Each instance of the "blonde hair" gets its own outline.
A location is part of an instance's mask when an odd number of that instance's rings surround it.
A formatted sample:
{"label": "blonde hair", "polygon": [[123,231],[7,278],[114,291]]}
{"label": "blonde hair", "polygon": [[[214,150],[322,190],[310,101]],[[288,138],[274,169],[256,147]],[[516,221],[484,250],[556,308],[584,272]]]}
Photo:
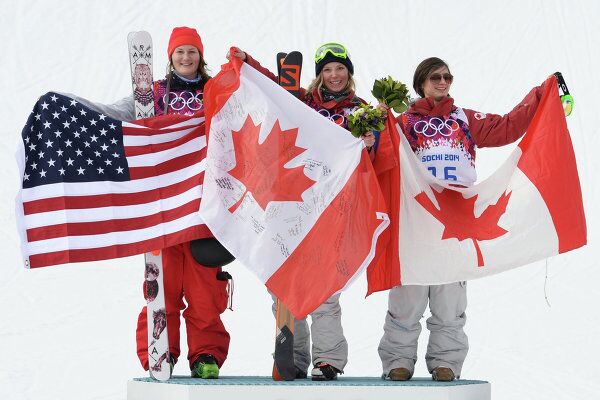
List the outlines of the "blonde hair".
{"label": "blonde hair", "polygon": [[[321,71],[318,76],[310,83],[306,90],[306,97],[312,97],[312,94],[315,89],[319,89],[318,90],[319,97],[321,95],[321,91],[324,86],[324,81],[323,74]],[[353,75],[348,72],[348,81],[342,92],[351,91],[355,91],[355,82],[353,78]]]}

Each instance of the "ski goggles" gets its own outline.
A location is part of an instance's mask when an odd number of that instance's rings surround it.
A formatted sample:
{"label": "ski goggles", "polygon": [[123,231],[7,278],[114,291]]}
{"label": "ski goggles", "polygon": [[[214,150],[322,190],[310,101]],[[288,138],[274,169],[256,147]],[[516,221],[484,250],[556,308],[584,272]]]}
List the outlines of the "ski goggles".
{"label": "ski goggles", "polygon": [[346,48],[342,45],[334,42],[330,42],[322,45],[316,50],[314,59],[316,64],[320,62],[320,61],[324,59],[328,52],[334,56],[339,58],[346,59],[350,57],[350,56]]}

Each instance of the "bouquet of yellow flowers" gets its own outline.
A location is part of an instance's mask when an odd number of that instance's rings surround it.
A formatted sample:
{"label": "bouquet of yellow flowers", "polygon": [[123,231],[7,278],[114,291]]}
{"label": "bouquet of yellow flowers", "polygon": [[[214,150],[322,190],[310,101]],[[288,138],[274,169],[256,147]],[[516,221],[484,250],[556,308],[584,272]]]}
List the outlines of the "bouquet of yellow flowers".
{"label": "bouquet of yellow flowers", "polygon": [[350,130],[355,137],[359,137],[370,131],[382,131],[385,127],[384,120],[385,122],[385,115],[378,109],[374,108],[369,104],[363,104],[347,116]]}
{"label": "bouquet of yellow flowers", "polygon": [[385,104],[391,108],[397,113],[401,113],[407,110],[409,106],[410,100],[408,89],[405,84],[399,81],[395,81],[391,76],[375,80],[372,91],[373,96],[380,102]]}

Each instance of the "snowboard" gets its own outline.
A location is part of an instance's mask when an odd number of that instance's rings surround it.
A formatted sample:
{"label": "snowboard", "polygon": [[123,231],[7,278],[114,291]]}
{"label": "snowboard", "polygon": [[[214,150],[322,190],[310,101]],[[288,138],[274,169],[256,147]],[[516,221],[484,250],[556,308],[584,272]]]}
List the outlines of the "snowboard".
{"label": "snowboard", "polygon": [[[171,375],[171,357],[169,351],[164,291],[162,253],[159,249],[145,254],[145,296],[147,303],[148,357],[150,376],[160,381],[168,380]],[[136,119],[146,118],[154,116],[153,74],[152,57],[152,41],[150,33],[143,31],[129,33],[127,38],[131,71],[132,86],[134,98]]]}
{"label": "snowboard", "polygon": [[140,119],[154,116],[153,76],[153,67],[152,58],[153,54],[152,47],[152,39],[149,33],[144,31],[128,33],[128,45],[132,84],[135,104],[135,118]]}
{"label": "snowboard", "polygon": [[[273,380],[278,381],[284,380],[291,381],[295,379],[296,375],[296,369],[294,361],[294,317],[284,303],[277,299],[276,308],[276,333],[273,370],[272,375]],[[297,97],[300,97],[300,79],[302,64],[302,53],[295,51],[288,54],[284,53],[278,53],[276,57],[279,84],[288,91]]]}

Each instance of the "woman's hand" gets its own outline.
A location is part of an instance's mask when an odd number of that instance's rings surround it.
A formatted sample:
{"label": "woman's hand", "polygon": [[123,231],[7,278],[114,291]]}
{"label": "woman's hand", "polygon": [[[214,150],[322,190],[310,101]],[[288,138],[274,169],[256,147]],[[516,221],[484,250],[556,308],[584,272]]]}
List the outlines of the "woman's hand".
{"label": "woman's hand", "polygon": [[369,149],[374,145],[375,141],[375,137],[372,131],[370,131],[366,133],[361,137],[363,141],[363,142],[367,148],[368,149]]}
{"label": "woman's hand", "polygon": [[231,56],[233,55],[235,57],[239,58],[243,61],[247,60],[246,59],[246,53],[243,51],[236,47],[235,46],[232,50],[227,52],[226,56],[227,60],[231,60]]}
{"label": "woman's hand", "polygon": [[390,108],[390,107],[383,103],[379,103],[376,107],[378,109],[384,114],[388,114],[387,113]]}

